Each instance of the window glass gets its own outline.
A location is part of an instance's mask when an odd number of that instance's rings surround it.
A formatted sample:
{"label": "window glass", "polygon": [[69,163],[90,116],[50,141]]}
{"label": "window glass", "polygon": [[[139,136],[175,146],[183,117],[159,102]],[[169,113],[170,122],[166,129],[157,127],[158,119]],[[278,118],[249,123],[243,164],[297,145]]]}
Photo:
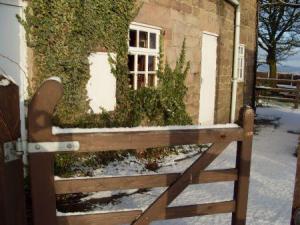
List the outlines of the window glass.
{"label": "window glass", "polygon": [[145,71],[146,69],[145,64],[146,66],[146,56],[144,55],[139,55],[138,58],[138,71]]}
{"label": "window glass", "polygon": [[129,46],[132,47],[137,47],[137,31],[135,30],[130,30],[129,39]]}
{"label": "window glass", "polygon": [[150,87],[154,87],[155,85],[155,74],[148,74],[148,86]]}
{"label": "window glass", "polygon": [[138,89],[144,87],[145,87],[146,82],[145,81],[145,74],[138,74],[138,81],[137,86],[138,84]]}
{"label": "window glass", "polygon": [[156,34],[154,33],[150,33],[150,48],[152,49],[156,49],[157,48],[156,43]]}
{"label": "window glass", "polygon": [[135,69],[135,65],[134,67],[135,63],[135,56],[133,55],[128,55],[128,67],[129,71],[134,71]]}
{"label": "window glass", "polygon": [[131,88],[135,90],[142,87],[155,87],[157,84],[157,75],[156,73],[159,54],[159,46],[160,42],[158,41],[160,29],[143,24],[134,23],[130,25],[129,34],[129,42],[128,65],[129,72],[128,77],[128,81]]}
{"label": "window glass", "polygon": [[128,55],[128,67],[129,71],[134,71],[135,69],[135,56],[133,55]]}
{"label": "window glass", "polygon": [[148,71],[155,71],[155,56],[149,56],[148,59]]}
{"label": "window glass", "polygon": [[239,51],[238,68],[238,73],[239,77],[238,78],[240,82],[243,82],[244,81],[245,65],[245,45],[241,44],[239,47]]}
{"label": "window glass", "polygon": [[144,48],[148,48],[148,32],[140,31],[139,36],[139,47]]}
{"label": "window glass", "polygon": [[132,90],[134,87],[134,74],[129,74],[128,80],[129,84],[129,86]]}

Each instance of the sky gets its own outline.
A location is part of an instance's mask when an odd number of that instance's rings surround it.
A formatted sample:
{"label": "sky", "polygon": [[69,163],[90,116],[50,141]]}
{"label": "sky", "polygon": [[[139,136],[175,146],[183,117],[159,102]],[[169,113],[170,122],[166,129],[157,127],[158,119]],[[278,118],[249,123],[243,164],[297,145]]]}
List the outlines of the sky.
{"label": "sky", "polygon": [[284,65],[296,67],[300,67],[300,49],[298,49],[298,53],[296,55],[292,56],[289,57],[286,61],[282,63]]}
{"label": "sky", "polygon": [[[296,54],[289,57],[284,61],[279,63],[281,64],[279,65],[278,66],[278,71],[281,72],[295,72],[300,73],[300,48],[296,50]],[[266,71],[268,68],[268,66],[266,65],[259,67],[259,70],[262,71]],[[260,48],[259,51],[259,58],[261,58],[262,59],[264,54],[266,54]]]}

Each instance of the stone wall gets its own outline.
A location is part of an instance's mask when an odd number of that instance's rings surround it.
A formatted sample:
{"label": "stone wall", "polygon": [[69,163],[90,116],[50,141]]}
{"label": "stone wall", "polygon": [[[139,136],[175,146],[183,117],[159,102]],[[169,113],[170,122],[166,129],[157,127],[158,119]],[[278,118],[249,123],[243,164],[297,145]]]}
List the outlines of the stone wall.
{"label": "stone wall", "polygon": [[[143,3],[141,9],[134,22],[138,22],[163,28],[164,50],[166,59],[172,65],[174,65],[181,49],[184,38],[186,38],[187,48],[187,58],[191,63],[191,69],[186,81],[189,90],[186,99],[187,110],[193,119],[194,123],[198,123],[199,112],[200,90],[201,52],[202,31],[214,33],[219,36],[218,50],[217,75],[216,111],[215,118],[216,122],[220,123],[228,122],[230,117],[231,88],[233,57],[234,31],[234,26],[235,10],[233,6],[223,0],[139,0]],[[249,101],[252,99],[248,97],[243,98],[243,88],[247,96],[251,93],[254,74],[254,68],[255,38],[256,20],[255,22],[256,10],[256,0],[249,0],[242,3],[242,43],[246,44],[247,52],[246,63],[247,61],[246,78],[246,82],[240,85],[239,92],[239,107],[244,100]]]}
{"label": "stone wall", "polygon": [[241,44],[245,44],[246,48],[245,67],[245,82],[240,84],[239,83],[238,97],[238,101],[237,114],[239,108],[244,104],[251,105],[253,100],[253,88],[255,84],[256,59],[257,33],[257,1],[253,0],[244,1],[242,0],[241,3]]}

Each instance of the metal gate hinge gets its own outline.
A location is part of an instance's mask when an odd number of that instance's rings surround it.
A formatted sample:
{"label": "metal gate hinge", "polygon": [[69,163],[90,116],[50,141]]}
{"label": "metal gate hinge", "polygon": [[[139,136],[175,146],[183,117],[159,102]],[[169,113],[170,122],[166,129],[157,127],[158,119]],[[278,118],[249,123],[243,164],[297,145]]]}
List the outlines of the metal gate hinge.
{"label": "metal gate hinge", "polygon": [[8,142],[4,143],[3,147],[4,151],[4,162],[6,163],[20,159],[24,153],[23,149],[22,148],[22,142],[20,139],[16,141]]}
{"label": "metal gate hinge", "polygon": [[27,147],[28,151],[28,153],[44,153],[67,152],[71,152],[78,151],[80,148],[80,143],[77,141],[71,141],[69,142],[44,142],[28,143]]}

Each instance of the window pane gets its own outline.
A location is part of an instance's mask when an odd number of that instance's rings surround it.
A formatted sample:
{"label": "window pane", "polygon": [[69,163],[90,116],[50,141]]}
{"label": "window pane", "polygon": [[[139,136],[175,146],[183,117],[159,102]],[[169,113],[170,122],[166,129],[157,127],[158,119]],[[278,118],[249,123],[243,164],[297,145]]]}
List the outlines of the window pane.
{"label": "window pane", "polygon": [[154,33],[150,33],[150,48],[152,49],[156,49],[157,48],[156,45],[156,34]]}
{"label": "window pane", "polygon": [[129,74],[128,77],[129,87],[132,89],[134,89],[134,74]]}
{"label": "window pane", "polygon": [[129,39],[130,45],[130,47],[137,47],[137,31],[135,30],[130,30],[130,36],[129,34],[130,41]]}
{"label": "window pane", "polygon": [[139,55],[138,58],[138,71],[145,71],[146,57],[145,55]]}
{"label": "window pane", "polygon": [[148,61],[148,71],[155,71],[155,60],[156,62],[155,58],[156,60],[155,56],[149,56]]}
{"label": "window pane", "polygon": [[154,87],[155,85],[155,74],[148,74],[148,86],[150,87]]}
{"label": "window pane", "polygon": [[145,75],[143,74],[138,74],[138,82],[137,86],[138,84],[138,89],[144,87],[145,87]]}
{"label": "window pane", "polygon": [[128,55],[128,67],[129,71],[134,71],[135,60],[135,56],[133,55]]}
{"label": "window pane", "polygon": [[148,33],[143,31],[140,31],[139,36],[140,34],[139,39],[139,43],[140,41],[139,46],[139,47],[144,48],[148,48]]}

